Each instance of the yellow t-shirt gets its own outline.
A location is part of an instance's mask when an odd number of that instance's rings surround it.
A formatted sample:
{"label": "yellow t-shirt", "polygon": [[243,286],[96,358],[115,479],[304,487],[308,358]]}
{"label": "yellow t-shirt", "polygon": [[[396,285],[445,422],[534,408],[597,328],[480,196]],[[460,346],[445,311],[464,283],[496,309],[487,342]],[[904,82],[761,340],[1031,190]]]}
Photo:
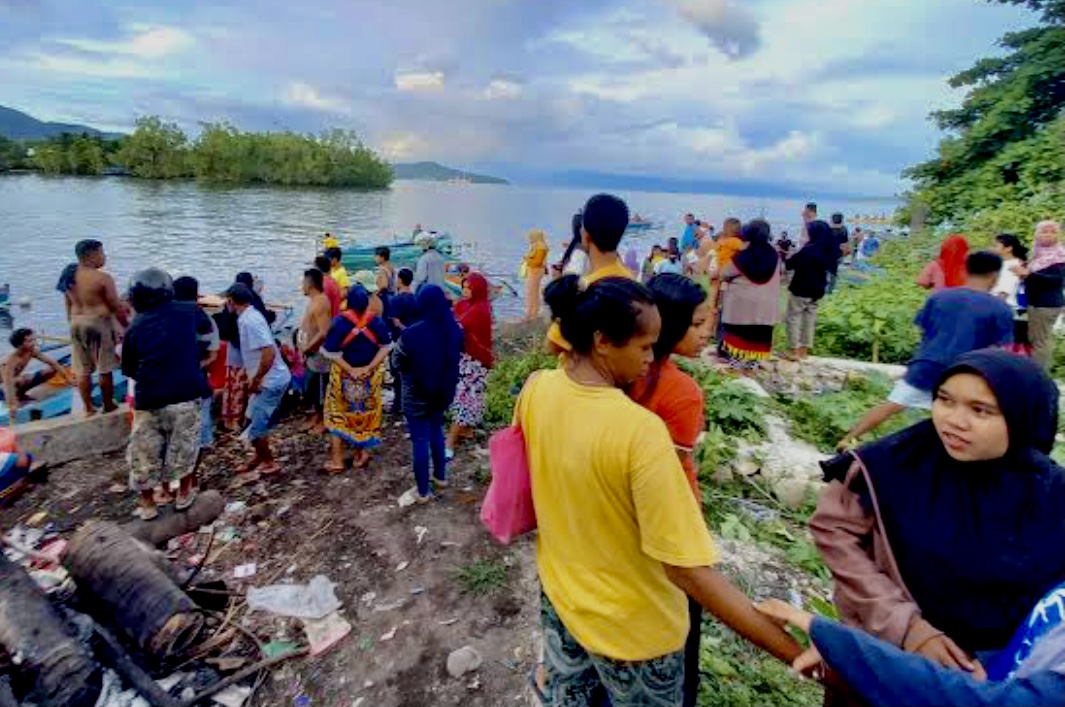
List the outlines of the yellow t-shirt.
{"label": "yellow t-shirt", "polygon": [[344,267],[345,266],[339,265],[332,269],[329,274],[341,289],[342,290],[348,290],[351,286],[350,276]]}
{"label": "yellow t-shirt", "polygon": [[[599,280],[611,277],[622,277],[632,280],[636,279],[633,274],[619,258],[612,263],[585,275],[581,279],[581,286],[586,288]],[[549,327],[547,337],[550,342],[560,349],[569,350],[570,346],[563,336],[558,321],[553,321]]]}
{"label": "yellow t-shirt", "polygon": [[717,247],[718,253],[718,263],[721,268],[730,263],[743,247],[743,242],[739,237],[731,236],[720,241]]}
{"label": "yellow t-shirt", "polygon": [[686,595],[667,578],[663,563],[684,567],[710,566],[716,559],[716,550],[663,421],[632,401],[620,389],[579,385],[562,370],[542,372],[530,382],[520,399],[517,414],[525,435],[538,527],[537,561],[542,587],[569,631],[587,651],[617,660],[636,661],[659,657],[682,649],[689,630]]}

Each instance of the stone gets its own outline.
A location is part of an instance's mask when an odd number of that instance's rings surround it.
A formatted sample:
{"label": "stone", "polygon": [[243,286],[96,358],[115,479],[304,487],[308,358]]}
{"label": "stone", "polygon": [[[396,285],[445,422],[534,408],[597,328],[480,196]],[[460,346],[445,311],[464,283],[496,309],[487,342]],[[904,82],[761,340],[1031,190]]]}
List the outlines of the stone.
{"label": "stone", "polygon": [[750,457],[739,459],[735,465],[735,472],[743,476],[753,476],[759,473],[762,465]]}
{"label": "stone", "polygon": [[767,399],[771,397],[759,382],[750,377],[742,376],[733,380],[732,383],[737,386],[743,388],[754,395],[759,398]]}
{"label": "stone", "polygon": [[447,659],[447,671],[454,678],[458,678],[466,674],[479,668],[482,663],[482,657],[475,649],[468,645],[460,648],[452,652]]}
{"label": "stone", "polygon": [[806,480],[792,477],[784,477],[774,482],[772,486],[773,492],[782,503],[789,508],[796,509],[802,506],[806,499],[808,490],[811,486]]}

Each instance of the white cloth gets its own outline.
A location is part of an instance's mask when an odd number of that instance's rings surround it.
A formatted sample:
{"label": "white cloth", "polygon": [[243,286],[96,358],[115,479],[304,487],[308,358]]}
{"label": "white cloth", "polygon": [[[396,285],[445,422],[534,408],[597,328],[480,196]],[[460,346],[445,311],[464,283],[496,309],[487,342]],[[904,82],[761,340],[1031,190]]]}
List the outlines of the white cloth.
{"label": "white cloth", "polygon": [[991,293],[997,296],[1005,296],[1005,300],[1009,304],[1011,308],[1016,309],[1018,304],[1017,297],[1020,281],[1020,279],[1010,268],[1021,265],[1021,260],[1014,258],[1003,261],[997,282]]}
{"label": "white cloth", "polygon": [[570,255],[570,259],[563,270],[563,275],[576,275],[582,277],[588,272],[589,266],[589,259],[587,253],[576,247]]}
{"label": "white cloth", "polygon": [[271,347],[275,353],[271,367],[261,381],[261,387],[272,389],[288,385],[291,376],[274,341],[270,328],[262,314],[253,307],[249,306],[239,316],[237,322],[240,339],[240,353],[249,380],[253,379],[257,373],[264,350]]}

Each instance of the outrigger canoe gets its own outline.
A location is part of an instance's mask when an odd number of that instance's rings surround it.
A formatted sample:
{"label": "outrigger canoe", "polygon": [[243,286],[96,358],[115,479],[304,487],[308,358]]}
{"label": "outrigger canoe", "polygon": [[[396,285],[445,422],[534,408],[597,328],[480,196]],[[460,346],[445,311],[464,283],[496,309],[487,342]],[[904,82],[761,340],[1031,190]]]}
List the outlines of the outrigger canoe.
{"label": "outrigger canoe", "polygon": [[[390,250],[390,261],[397,267],[414,267],[423,252],[421,246],[412,241],[390,242],[367,246],[342,246],[342,263],[349,272],[355,272],[361,270],[373,270],[376,266],[374,255],[376,247],[387,246]],[[450,261],[459,262],[454,255],[453,243],[451,235],[447,233],[436,234],[436,249],[440,252]]]}

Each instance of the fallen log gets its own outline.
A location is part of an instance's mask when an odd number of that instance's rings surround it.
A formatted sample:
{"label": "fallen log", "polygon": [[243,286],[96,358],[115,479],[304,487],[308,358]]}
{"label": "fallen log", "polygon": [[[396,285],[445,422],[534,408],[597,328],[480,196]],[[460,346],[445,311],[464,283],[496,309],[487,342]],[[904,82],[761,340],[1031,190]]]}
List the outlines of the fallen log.
{"label": "fallen log", "polygon": [[35,677],[35,683],[27,698],[38,704],[77,707],[93,707],[101,689],[101,674],[99,666],[68,629],[47,598],[28,574],[0,551],[0,642],[8,652],[27,672]]}
{"label": "fallen log", "polygon": [[98,618],[119,627],[150,657],[159,660],[179,654],[194,642],[203,628],[204,618],[193,602],[157,564],[147,550],[135,539],[114,523],[103,521],[89,521],[73,535],[63,557],[63,563],[77,584],[79,593],[93,608]]}
{"label": "fallen log", "polygon": [[225,507],[225,499],[216,489],[200,492],[193,506],[181,512],[160,508],[160,516],[152,521],[135,521],[122,526],[128,533],[137,539],[157,547],[164,545],[171,539],[196,530],[201,527],[211,523],[221,515]]}

